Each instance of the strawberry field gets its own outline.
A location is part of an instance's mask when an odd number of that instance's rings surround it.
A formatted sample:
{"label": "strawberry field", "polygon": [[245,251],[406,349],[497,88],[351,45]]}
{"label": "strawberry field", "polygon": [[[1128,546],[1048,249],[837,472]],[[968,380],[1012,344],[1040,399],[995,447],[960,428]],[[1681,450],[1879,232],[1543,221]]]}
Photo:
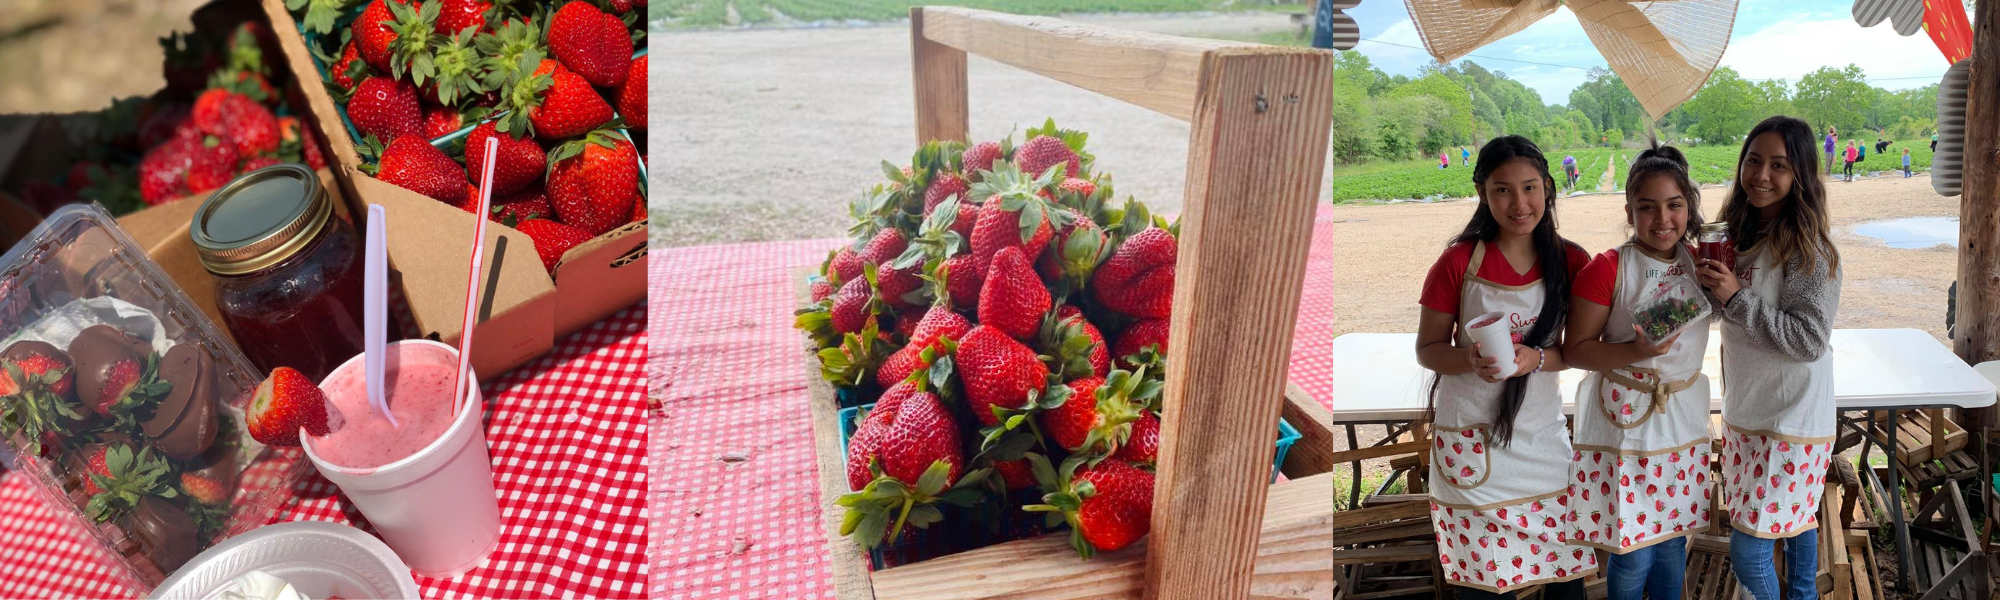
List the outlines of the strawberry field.
{"label": "strawberry field", "polygon": [[[1471,181],[1472,170],[1460,165],[1458,154],[1452,152],[1452,168],[1438,169],[1435,159],[1389,163],[1370,163],[1333,168],[1328,200],[1337,203],[1434,198],[1465,198],[1476,195]],[[1635,149],[1589,148],[1553,151],[1548,154],[1552,175],[1562,184],[1561,158],[1575,155],[1581,174],[1575,190],[1587,192],[1623,190],[1626,168],[1641,150]],[[1690,163],[1690,175],[1699,185],[1721,184],[1731,180],[1740,146],[1681,146]],[[1901,149],[1911,150],[1912,169],[1919,172],[1928,171],[1932,156],[1927,139],[1894,142],[1883,155],[1871,152],[1856,168],[1857,175],[1869,171],[1887,172],[1901,169]],[[1600,190],[1599,185],[1607,170],[1614,170],[1607,187]]]}

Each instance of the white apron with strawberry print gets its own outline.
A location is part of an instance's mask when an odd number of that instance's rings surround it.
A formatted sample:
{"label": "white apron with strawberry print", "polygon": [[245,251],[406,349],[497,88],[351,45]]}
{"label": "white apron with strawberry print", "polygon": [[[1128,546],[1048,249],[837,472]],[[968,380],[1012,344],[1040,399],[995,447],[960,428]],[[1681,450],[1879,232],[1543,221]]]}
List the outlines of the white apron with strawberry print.
{"label": "white apron with strawberry print", "polygon": [[[1526,393],[1516,419],[1510,445],[1492,448],[1488,439],[1497,412],[1503,384],[1488,384],[1474,373],[1440,377],[1435,399],[1434,438],[1430,468],[1431,512],[1445,578],[1453,584],[1502,592],[1524,585],[1569,580],[1588,574],[1597,568],[1595,552],[1569,542],[1572,527],[1568,484],[1572,455],[1554,372],[1528,374]],[[1494,311],[1506,312],[1517,343],[1539,315],[1544,294],[1540,281],[1522,286],[1502,286],[1476,277],[1487,249],[1481,242],[1475,246],[1461,290],[1457,342],[1460,348],[1474,345],[1466,331],[1469,319]]]}
{"label": "white apron with strawberry print", "polygon": [[[1603,373],[1591,373],[1579,384],[1575,431],[1576,468],[1571,482],[1578,542],[1620,554],[1709,528],[1714,487],[1710,474],[1709,381],[1700,372],[1710,328],[1706,321],[1687,327],[1667,354]],[[1671,264],[1647,256],[1635,242],[1619,247],[1619,262],[1610,311],[1601,339],[1608,343],[1628,343],[1637,340],[1632,310],[1641,300],[1662,286],[1684,286],[1697,291],[1692,256],[1682,247]]]}
{"label": "white apron with strawberry print", "polygon": [[[1817,527],[1817,514],[1835,436],[1837,415],[1831,375],[1832,354],[1828,352],[1812,363],[1799,363],[1777,351],[1752,344],[1741,326],[1725,320],[1722,326],[1725,397],[1722,415],[1726,428],[1722,453],[1723,505],[1728,508],[1732,526],[1745,533],[1764,538],[1787,538]],[[1768,302],[1776,302],[1783,286],[1783,271],[1771,253],[1753,250],[1738,256],[1740,293],[1752,294]]]}

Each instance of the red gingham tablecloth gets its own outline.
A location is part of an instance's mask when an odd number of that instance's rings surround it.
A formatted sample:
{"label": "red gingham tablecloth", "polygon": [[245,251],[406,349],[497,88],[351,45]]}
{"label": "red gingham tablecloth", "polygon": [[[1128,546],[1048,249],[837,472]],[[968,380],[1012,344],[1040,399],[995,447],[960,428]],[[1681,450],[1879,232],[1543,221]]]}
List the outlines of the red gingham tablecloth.
{"label": "red gingham tablecloth", "polygon": [[[646,311],[637,305],[559,341],[547,355],[482,386],[488,402],[487,433],[503,527],[498,546],[484,566],[452,579],[415,578],[425,598],[636,598],[645,596],[647,535],[643,360],[647,352]],[[0,479],[0,598],[82,597],[91,598],[130,598],[138,594],[118,583],[92,543],[44,505],[26,479],[10,475]],[[298,498],[279,512],[272,522],[312,520],[348,523],[352,507],[339,497],[337,488],[313,472],[294,490]]]}
{"label": "red gingham tablecloth", "polygon": [[[682,600],[832,598],[831,582],[820,518],[802,334],[790,326],[798,303],[795,276],[819,264],[840,240],[812,240],[652,250],[650,288],[652,354],[648,372],[663,409],[650,419],[651,442],[652,596]],[[1331,229],[1334,222],[1322,213],[1316,225],[1292,356],[1291,378],[1325,404],[1332,399],[1330,355],[1335,308]]]}

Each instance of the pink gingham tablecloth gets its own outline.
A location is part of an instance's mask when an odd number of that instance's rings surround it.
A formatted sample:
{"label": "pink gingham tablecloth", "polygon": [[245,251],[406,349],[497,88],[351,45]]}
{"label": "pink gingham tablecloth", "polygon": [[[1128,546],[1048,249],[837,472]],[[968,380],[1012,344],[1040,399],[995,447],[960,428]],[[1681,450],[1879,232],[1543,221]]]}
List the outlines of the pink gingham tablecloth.
{"label": "pink gingham tablecloth", "polygon": [[[799,271],[817,266],[840,240],[808,240],[652,250],[650,287],[652,356],[648,372],[663,410],[651,418],[652,596],[689,600],[831,598],[831,582],[820,518],[802,334],[791,327]],[[1330,354],[1335,308],[1331,221],[1323,212],[1316,226],[1292,357],[1291,377],[1324,404],[1332,399]]]}
{"label": "pink gingham tablecloth", "polygon": [[[488,403],[487,432],[503,529],[497,547],[484,566],[452,579],[415,578],[425,598],[634,598],[645,597],[647,532],[644,373],[647,339],[645,308],[636,305],[584,330],[558,340],[551,353],[483,386]],[[89,598],[131,598],[138,594],[118,583],[92,543],[44,504],[24,477],[0,477],[0,598],[84,597]],[[275,516],[274,522],[308,520],[349,523],[346,513],[359,514],[315,471],[297,486],[295,499]]]}

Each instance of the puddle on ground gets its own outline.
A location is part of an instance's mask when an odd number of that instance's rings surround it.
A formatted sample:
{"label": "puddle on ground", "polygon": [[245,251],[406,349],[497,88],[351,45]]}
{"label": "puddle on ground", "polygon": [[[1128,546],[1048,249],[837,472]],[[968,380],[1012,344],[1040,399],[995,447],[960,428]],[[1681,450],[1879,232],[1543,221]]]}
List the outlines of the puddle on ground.
{"label": "puddle on ground", "polygon": [[1927,249],[1941,245],[1955,248],[1959,235],[1959,220],[1954,217],[1910,217],[1868,223],[1856,226],[1855,234],[1878,239],[1890,247],[1910,249]]}

